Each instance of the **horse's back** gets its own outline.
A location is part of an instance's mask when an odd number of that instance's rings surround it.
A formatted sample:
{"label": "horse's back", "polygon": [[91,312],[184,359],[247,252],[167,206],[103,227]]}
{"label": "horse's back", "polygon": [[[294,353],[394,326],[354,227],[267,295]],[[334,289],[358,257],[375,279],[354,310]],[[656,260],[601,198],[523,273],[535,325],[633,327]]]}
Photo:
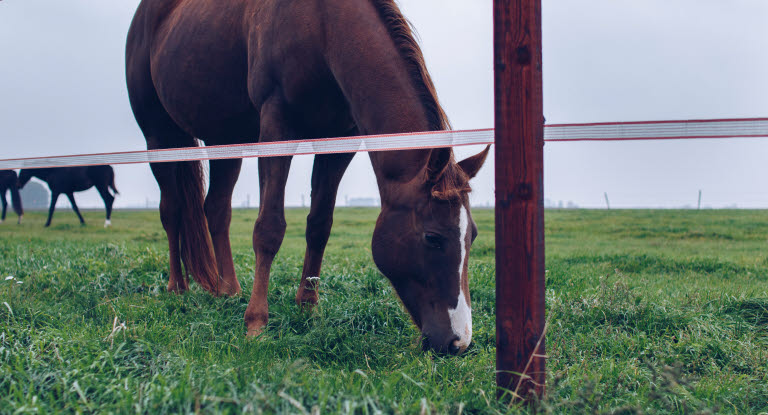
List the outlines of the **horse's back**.
{"label": "horse's back", "polygon": [[104,182],[106,183],[111,182],[114,176],[114,172],[113,168],[109,165],[99,165],[95,166],[88,166],[86,172],[86,176],[90,179],[95,183],[100,183]]}
{"label": "horse's back", "polygon": [[[350,124],[348,114],[324,113],[323,109],[344,107],[344,100],[324,59],[322,1],[236,0],[222,4],[205,0],[143,0],[134,18],[128,39],[127,52],[127,68],[129,92],[136,117],[155,121],[154,112],[165,111],[175,124],[188,134],[212,144],[255,141],[259,136],[259,122],[261,106],[271,94],[281,95],[298,110],[297,118],[313,126],[312,131],[325,130],[320,135],[341,132],[317,124],[329,123],[338,124],[341,117],[347,131]],[[154,114],[142,115],[148,110]]]}

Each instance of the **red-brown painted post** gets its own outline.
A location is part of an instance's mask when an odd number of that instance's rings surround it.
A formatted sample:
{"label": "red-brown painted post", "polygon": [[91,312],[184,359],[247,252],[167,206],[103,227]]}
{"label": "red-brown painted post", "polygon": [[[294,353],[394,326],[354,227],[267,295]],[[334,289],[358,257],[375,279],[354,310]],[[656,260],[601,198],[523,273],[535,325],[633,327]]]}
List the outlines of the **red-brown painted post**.
{"label": "red-brown painted post", "polygon": [[[545,390],[544,330],[545,326],[545,287],[543,185],[543,132],[541,0],[494,0],[495,129],[496,219],[496,285],[497,383],[500,397],[507,396],[529,398],[532,391],[542,397]],[[510,390],[517,395],[504,395]]]}

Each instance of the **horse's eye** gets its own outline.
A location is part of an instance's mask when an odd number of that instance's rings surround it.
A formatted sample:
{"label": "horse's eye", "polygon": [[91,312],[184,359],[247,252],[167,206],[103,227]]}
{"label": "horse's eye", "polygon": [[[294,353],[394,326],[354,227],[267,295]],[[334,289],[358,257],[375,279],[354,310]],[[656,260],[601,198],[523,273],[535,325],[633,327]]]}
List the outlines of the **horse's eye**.
{"label": "horse's eye", "polygon": [[424,238],[426,242],[430,247],[438,249],[442,249],[443,245],[444,238],[441,235],[433,233],[425,233]]}

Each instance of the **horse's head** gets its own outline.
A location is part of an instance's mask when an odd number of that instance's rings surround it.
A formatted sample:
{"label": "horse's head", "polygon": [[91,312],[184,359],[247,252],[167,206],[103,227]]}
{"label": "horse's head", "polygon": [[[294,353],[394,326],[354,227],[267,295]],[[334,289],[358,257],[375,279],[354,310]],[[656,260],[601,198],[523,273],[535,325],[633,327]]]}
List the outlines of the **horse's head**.
{"label": "horse's head", "polygon": [[17,187],[20,189],[24,187],[34,175],[34,173],[32,169],[24,169],[20,170],[18,179],[17,183]]}
{"label": "horse's head", "polygon": [[469,187],[468,180],[476,175],[486,158],[489,148],[482,152],[458,163],[453,160],[451,149],[434,149],[424,176],[401,186],[396,195],[384,203],[374,231],[372,246],[373,258],[380,271],[389,279],[413,320],[422,332],[424,347],[443,353],[460,354],[470,345],[472,334],[472,325],[467,263],[470,247],[477,234],[477,229],[470,212],[468,198]]}

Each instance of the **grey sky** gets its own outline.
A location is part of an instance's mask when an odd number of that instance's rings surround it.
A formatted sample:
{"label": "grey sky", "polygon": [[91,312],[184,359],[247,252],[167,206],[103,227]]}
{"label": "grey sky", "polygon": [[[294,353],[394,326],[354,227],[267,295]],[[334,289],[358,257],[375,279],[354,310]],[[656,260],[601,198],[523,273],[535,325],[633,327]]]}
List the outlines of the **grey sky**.
{"label": "grey sky", "polygon": [[[545,114],[549,123],[768,116],[768,0],[579,0],[544,0],[544,94]],[[123,68],[125,34],[138,0],[3,0],[0,6],[0,158],[144,149],[144,141],[128,107]],[[545,198],[591,207],[603,207],[603,191],[609,194],[612,206],[674,207],[695,204],[698,190],[702,188],[704,206],[768,207],[768,194],[763,183],[768,176],[768,138],[669,142],[577,143],[550,143],[545,146]],[[492,23],[491,0],[400,0],[401,7],[415,25],[443,106],[457,129],[493,126]],[[160,194],[147,166],[116,167],[120,195],[115,206],[125,207],[158,200]],[[377,192],[367,156],[357,155],[343,183],[338,196],[376,196]],[[301,204],[301,194],[309,195],[310,156],[294,158],[286,202],[291,205]],[[234,206],[240,206],[250,193],[252,206],[257,199],[256,160],[246,161],[234,195]],[[473,203],[484,205],[492,199],[492,162],[488,164],[474,182]],[[95,190],[77,196],[83,206],[100,206]],[[463,148],[456,151],[462,158],[481,148]]]}

